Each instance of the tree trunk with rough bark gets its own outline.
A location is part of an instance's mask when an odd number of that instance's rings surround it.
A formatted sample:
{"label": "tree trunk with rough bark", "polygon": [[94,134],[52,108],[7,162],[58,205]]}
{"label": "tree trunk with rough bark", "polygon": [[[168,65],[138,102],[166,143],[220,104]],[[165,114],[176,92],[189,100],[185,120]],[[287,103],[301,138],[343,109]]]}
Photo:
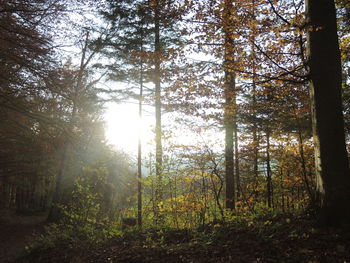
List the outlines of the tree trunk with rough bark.
{"label": "tree trunk with rough bark", "polygon": [[333,0],[306,0],[306,10],[308,18],[308,50],[310,77],[309,83],[312,112],[312,123],[315,148],[315,154],[317,193],[318,214],[321,224],[329,226],[337,226],[349,224],[350,220],[350,176],[348,159],[345,145],[344,124],[342,110],[341,87],[341,60],[338,40],[336,18],[335,4]]}
{"label": "tree trunk with rough bark", "polygon": [[225,37],[224,42],[224,67],[225,73],[224,94],[225,98],[224,113],[225,144],[225,167],[226,189],[226,208],[231,209],[235,209],[235,182],[234,159],[234,134],[236,126],[235,121],[236,92],[235,87],[235,73],[232,68],[234,61],[234,45],[232,37],[232,26],[230,20],[232,5],[232,0],[226,0],[225,3],[223,29]]}

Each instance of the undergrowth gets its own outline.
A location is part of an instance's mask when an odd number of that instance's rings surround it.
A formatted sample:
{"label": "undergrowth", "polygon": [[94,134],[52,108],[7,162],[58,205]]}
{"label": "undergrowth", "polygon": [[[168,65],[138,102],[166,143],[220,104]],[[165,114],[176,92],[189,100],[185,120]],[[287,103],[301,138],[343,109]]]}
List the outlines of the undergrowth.
{"label": "undergrowth", "polygon": [[[268,209],[262,207],[252,213],[237,214],[226,212],[224,220],[214,220],[194,228],[170,228],[166,224],[154,226],[148,223],[147,228],[139,229],[136,226],[122,229],[120,225],[102,216],[97,194],[94,194],[90,187],[85,185],[83,181],[77,180],[71,203],[60,207],[63,217],[59,223],[47,225],[43,234],[36,235],[31,245],[27,247],[28,254],[22,262],[167,262],[300,262],[318,262],[317,258],[327,258],[346,259],[350,256],[346,252],[350,245],[348,241],[350,236],[348,232],[333,231],[331,235],[322,230],[317,229],[310,218],[303,211],[292,213],[285,213]],[[323,261],[327,262],[339,262],[337,261]],[[333,248],[330,244],[334,243]]]}

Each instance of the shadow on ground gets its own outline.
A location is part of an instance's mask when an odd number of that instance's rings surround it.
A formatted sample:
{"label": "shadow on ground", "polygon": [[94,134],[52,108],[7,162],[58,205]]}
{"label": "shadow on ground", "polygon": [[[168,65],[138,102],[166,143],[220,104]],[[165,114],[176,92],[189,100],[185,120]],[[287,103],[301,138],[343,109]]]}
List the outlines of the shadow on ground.
{"label": "shadow on ground", "polygon": [[19,214],[12,210],[0,210],[0,262],[10,262],[14,260],[24,254],[26,246],[33,232],[38,232],[43,230],[47,216],[46,212],[35,213],[29,214]]}

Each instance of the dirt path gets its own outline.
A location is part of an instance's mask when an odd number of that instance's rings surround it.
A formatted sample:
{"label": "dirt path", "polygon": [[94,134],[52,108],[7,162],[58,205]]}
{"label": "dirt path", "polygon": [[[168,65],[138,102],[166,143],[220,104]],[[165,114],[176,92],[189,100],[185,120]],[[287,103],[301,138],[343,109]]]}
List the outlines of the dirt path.
{"label": "dirt path", "polygon": [[17,215],[12,211],[4,210],[0,210],[0,262],[9,262],[13,260],[22,255],[25,251],[25,247],[28,243],[28,241],[34,231],[42,231],[46,217],[45,213],[37,214],[39,215],[31,216]]}

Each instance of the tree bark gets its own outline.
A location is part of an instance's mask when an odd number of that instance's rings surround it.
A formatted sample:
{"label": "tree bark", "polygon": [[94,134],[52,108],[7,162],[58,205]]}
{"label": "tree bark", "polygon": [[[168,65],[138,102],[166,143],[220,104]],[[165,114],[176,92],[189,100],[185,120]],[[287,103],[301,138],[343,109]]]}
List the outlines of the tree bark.
{"label": "tree bark", "polygon": [[[256,82],[257,84],[256,68],[257,64],[256,59],[255,40],[255,36],[257,33],[256,27],[253,27],[251,32],[252,36],[251,52],[252,68],[252,109],[251,113],[253,122],[252,125],[253,149],[254,156],[253,157],[253,172],[256,183],[256,185],[254,189],[255,193],[254,194],[255,200],[258,200],[258,193],[257,188],[259,180],[259,159],[258,161],[259,155],[259,147],[258,128],[257,105],[257,100],[256,95],[257,87]],[[252,0],[252,20],[256,20],[255,7],[255,0]]]}
{"label": "tree bark", "polygon": [[234,158],[233,153],[234,155],[233,148],[234,150],[233,141],[233,132],[234,130],[233,123],[228,120],[229,116],[226,116],[230,114],[226,114],[225,119],[225,166],[226,188],[226,208],[231,209],[235,209],[235,203],[234,196],[235,198],[234,176]]}
{"label": "tree bark", "polygon": [[[239,143],[238,132],[237,115],[237,111],[235,111],[234,122],[234,158],[235,178],[235,199],[237,202],[240,195],[240,182],[239,163]],[[234,106],[235,108],[237,107],[236,102],[236,98],[234,102]]]}
{"label": "tree bark", "polygon": [[315,147],[315,156],[317,193],[316,198],[319,209],[318,212],[320,223],[330,226],[336,226],[349,224],[350,218],[350,177],[347,153],[345,145],[344,124],[342,111],[341,88],[341,60],[337,32],[335,4],[333,0],[306,0],[306,9],[309,25],[307,34],[308,40],[308,49],[310,77],[309,86],[310,90],[313,134]]}
{"label": "tree bark", "polygon": [[141,70],[140,79],[140,88],[139,109],[139,117],[140,125],[139,123],[138,153],[137,163],[138,171],[137,175],[138,177],[137,190],[138,188],[138,215],[137,217],[138,225],[141,229],[142,223],[142,187],[141,183],[142,177],[142,143],[141,132],[142,126],[141,128],[142,112],[142,106],[143,88],[142,65],[142,61],[140,69]]}
{"label": "tree bark", "polygon": [[311,206],[314,206],[315,203],[314,198],[314,192],[309,182],[307,169],[306,166],[306,161],[304,151],[303,138],[301,129],[299,124],[298,126],[298,136],[299,152],[301,164],[302,174],[304,183],[310,200]]}
{"label": "tree bark", "polygon": [[225,143],[225,167],[226,189],[226,208],[231,209],[235,209],[235,184],[234,161],[234,133],[236,125],[235,122],[235,104],[236,100],[235,87],[235,74],[232,68],[234,53],[234,45],[232,37],[232,26],[230,17],[232,8],[232,0],[226,0],[223,19],[223,29],[225,37],[224,42],[224,69],[225,73],[224,94],[225,98],[224,115]]}
{"label": "tree bark", "polygon": [[58,205],[61,204],[62,194],[62,183],[64,175],[65,168],[66,166],[67,155],[68,147],[66,142],[63,146],[62,151],[60,158],[61,158],[58,172],[55,179],[55,189],[53,193],[53,197],[51,207],[48,216],[47,221],[50,222],[58,222],[61,217],[60,207],[59,209]]}
{"label": "tree bark", "polygon": [[1,208],[7,208],[8,204],[9,197],[8,184],[8,177],[5,172],[3,178],[3,179],[1,183],[2,184],[0,189],[2,190],[2,197],[0,201],[1,203]]}
{"label": "tree bark", "polygon": [[271,172],[270,155],[270,134],[269,127],[267,127],[266,134],[266,143],[267,141],[266,150],[266,164],[267,182],[267,199],[268,207],[271,208],[273,207],[272,194],[273,196],[272,187],[272,176]]}
{"label": "tree bark", "polygon": [[142,187],[141,183],[142,177],[142,132],[141,134],[142,128],[141,124],[142,118],[142,112],[143,90],[143,61],[142,57],[143,49],[143,21],[141,21],[141,30],[140,49],[141,53],[140,62],[140,80],[139,107],[139,122],[138,147],[138,156],[137,161],[138,171],[137,176],[138,174],[138,181],[137,185],[138,193],[137,203],[138,208],[137,219],[138,227],[141,228],[142,226]]}
{"label": "tree bark", "polygon": [[159,1],[156,1],[155,10],[154,21],[155,43],[155,58],[154,73],[155,95],[155,116],[156,120],[155,129],[156,156],[156,187],[155,192],[157,217],[159,220],[159,210],[158,206],[160,205],[162,198],[162,175],[163,171],[162,152],[162,139],[161,116],[161,71],[160,66],[161,62],[160,57],[161,53],[160,32],[160,5]]}

